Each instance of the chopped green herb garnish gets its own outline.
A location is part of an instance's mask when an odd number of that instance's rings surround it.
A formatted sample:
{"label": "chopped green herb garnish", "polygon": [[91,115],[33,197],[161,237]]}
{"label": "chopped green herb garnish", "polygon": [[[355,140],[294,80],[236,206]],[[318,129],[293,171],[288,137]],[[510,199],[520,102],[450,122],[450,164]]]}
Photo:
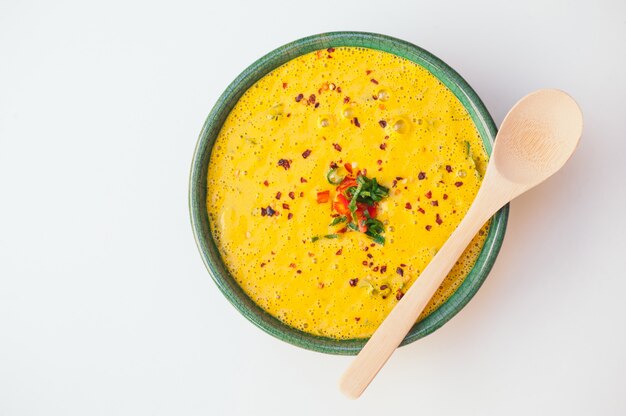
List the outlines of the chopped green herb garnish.
{"label": "chopped green herb garnish", "polygon": [[[356,204],[360,193],[362,189],[362,183],[359,183],[358,179],[357,177],[357,181],[358,185],[354,191],[351,198],[350,202],[348,206],[354,217],[356,215],[355,214],[357,206]],[[350,191],[351,187],[347,190]]]}
{"label": "chopped green herb garnish", "polygon": [[331,168],[327,174],[327,181],[333,185],[337,185],[341,183],[343,179],[344,178],[337,174],[337,168],[333,168],[332,170]]}
{"label": "chopped green herb garnish", "polygon": [[376,202],[378,202],[389,195],[389,188],[379,185],[375,177],[371,179],[361,175],[356,180],[358,185],[351,198],[357,202],[364,203],[368,205],[372,205]]}
{"label": "chopped green herb garnish", "polygon": [[331,239],[335,239],[339,237],[339,235],[337,234],[327,234],[329,235],[325,235],[324,238]]}
{"label": "chopped green herb garnish", "polygon": [[338,195],[333,207],[335,211],[341,215],[333,220],[330,225],[336,225],[343,222],[347,222],[347,226],[350,230],[362,232],[379,244],[384,244],[385,240],[382,235],[384,232],[384,225],[380,220],[376,219],[378,203],[389,195],[389,188],[382,185],[377,182],[376,178],[368,178],[359,171],[355,177],[347,176],[338,183],[336,176],[336,169],[331,169],[328,174],[327,178],[330,183],[338,185]]}
{"label": "chopped green herb garnish", "polygon": [[334,218],[332,222],[328,225],[333,226],[343,222],[347,221],[347,217],[345,216],[341,216]]}
{"label": "chopped green herb garnish", "polygon": [[311,238],[311,242],[317,242],[315,241],[319,240],[319,236],[315,236]]}
{"label": "chopped green herb garnish", "polygon": [[370,233],[372,232],[368,230],[368,231],[364,233],[369,237],[376,243],[382,245],[384,245],[385,241],[385,239],[382,235],[378,234]]}
{"label": "chopped green herb garnish", "polygon": [[371,219],[366,220],[365,224],[368,226],[368,230],[373,232],[377,234],[380,234],[384,232],[384,227],[383,223],[379,220],[374,218],[369,218]]}

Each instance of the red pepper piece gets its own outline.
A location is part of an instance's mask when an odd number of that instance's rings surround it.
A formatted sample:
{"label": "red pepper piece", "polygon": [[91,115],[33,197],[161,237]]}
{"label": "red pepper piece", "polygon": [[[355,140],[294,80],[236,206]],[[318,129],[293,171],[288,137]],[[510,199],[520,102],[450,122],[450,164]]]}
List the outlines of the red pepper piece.
{"label": "red pepper piece", "polygon": [[320,203],[324,203],[328,202],[330,195],[330,191],[326,190],[327,191],[318,192],[317,195],[317,202]]}
{"label": "red pepper piece", "polygon": [[337,195],[337,199],[333,205],[334,210],[341,215],[347,216],[347,217],[351,218],[351,213],[349,207],[349,202],[346,197],[342,194]]}

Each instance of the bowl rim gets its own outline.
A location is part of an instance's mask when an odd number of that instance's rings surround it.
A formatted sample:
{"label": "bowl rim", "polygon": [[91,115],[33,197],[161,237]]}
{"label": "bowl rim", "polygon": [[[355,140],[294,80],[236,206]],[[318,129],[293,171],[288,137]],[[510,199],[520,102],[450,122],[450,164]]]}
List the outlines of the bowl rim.
{"label": "bowl rim", "polygon": [[[345,46],[375,49],[401,56],[424,67],[449,88],[465,107],[479,132],[488,155],[490,155],[497,130],[496,125],[482,101],[466,81],[455,71],[435,55],[411,43],[385,35],[367,32],[342,31],[317,34],[296,40],[273,50],[251,64],[229,85],[219,98],[206,119],[198,138],[192,160],[189,182],[189,205],[191,224],[196,244],[206,268],[211,277],[222,293],[238,311],[252,323],[267,333],[281,340],[300,347],[318,352],[342,355],[356,355],[368,339],[340,340],[308,334],[285,324],[265,311],[249,298],[226,269],[213,239],[206,209],[206,177],[213,144],[227,116],[241,96],[257,81],[271,71],[298,56],[317,50]],[[505,233],[509,211],[508,203],[492,217],[488,235],[476,262],[462,283],[446,301],[426,317],[414,325],[401,344],[406,345],[434,332],[456,315],[471,299],[482,285],[490,271],[500,250]]]}

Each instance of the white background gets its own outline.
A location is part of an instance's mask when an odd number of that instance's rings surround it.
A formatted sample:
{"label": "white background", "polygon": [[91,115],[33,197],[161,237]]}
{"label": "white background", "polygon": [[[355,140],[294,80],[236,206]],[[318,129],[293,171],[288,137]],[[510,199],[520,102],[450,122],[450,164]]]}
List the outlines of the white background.
{"label": "white background", "polygon": [[[434,1],[320,1],[197,2],[104,2],[100,5],[64,1],[38,2],[0,0],[0,415],[377,415],[400,414],[441,415],[626,415],[626,104],[626,3],[620,0],[566,2]],[[364,30],[392,35],[422,46],[442,58],[465,77],[483,99],[498,124],[517,99],[538,87],[559,87],[576,97],[586,117],[582,144],[568,165],[546,184],[513,202],[506,239],[491,275],[471,303],[440,331],[397,352],[362,398],[354,403],[340,396],[335,382],[351,359],[305,351],[276,340],[251,325],[225,300],[205,271],[191,234],[187,205],[188,171],[196,139],[208,112],[229,82],[254,60],[282,44],[307,35],[332,30]]]}

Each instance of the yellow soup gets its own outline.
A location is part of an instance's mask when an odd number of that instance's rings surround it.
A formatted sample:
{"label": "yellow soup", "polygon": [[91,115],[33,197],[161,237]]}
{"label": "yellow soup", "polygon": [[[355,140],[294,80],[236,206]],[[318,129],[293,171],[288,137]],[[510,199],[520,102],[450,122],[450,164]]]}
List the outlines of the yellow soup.
{"label": "yellow soup", "polygon": [[[478,190],[488,160],[480,136],[466,110],[449,89],[423,67],[392,54],[364,48],[344,47],[302,55],[269,73],[250,88],[231,111],[215,143],[209,164],[207,204],[212,232],[226,267],[249,297],[269,313],[289,325],[312,334],[341,339],[369,337],[419,275],[465,215]],[[438,307],[458,288],[476,260],[486,236],[486,225],[462,256],[424,312],[423,317]],[[344,194],[356,200],[350,207],[339,204]]]}

